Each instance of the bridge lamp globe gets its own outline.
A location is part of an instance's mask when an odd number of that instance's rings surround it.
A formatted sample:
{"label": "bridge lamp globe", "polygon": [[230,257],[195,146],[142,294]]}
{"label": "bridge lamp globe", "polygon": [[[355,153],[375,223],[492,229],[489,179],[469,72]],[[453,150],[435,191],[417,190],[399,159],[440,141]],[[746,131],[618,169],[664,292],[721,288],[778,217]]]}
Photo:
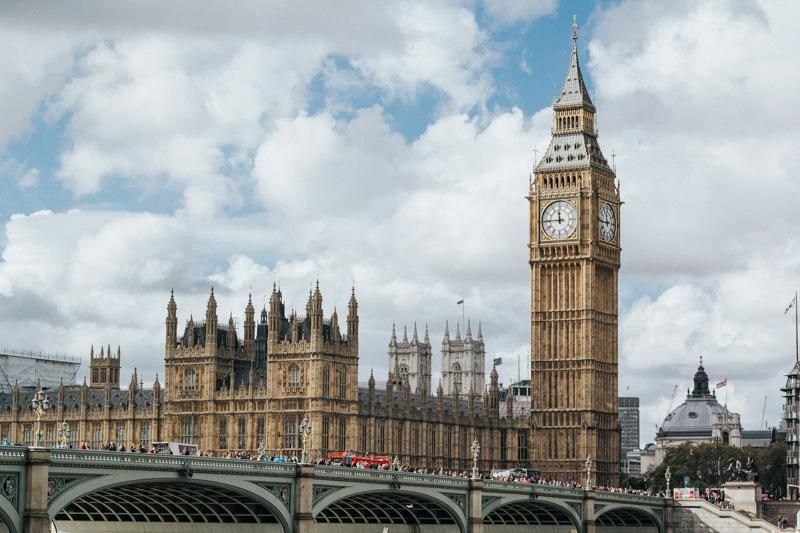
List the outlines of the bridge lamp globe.
{"label": "bridge lamp globe", "polygon": [[478,469],[477,462],[480,454],[481,448],[479,442],[476,440],[474,440],[471,447],[473,462],[472,480],[479,479]]}

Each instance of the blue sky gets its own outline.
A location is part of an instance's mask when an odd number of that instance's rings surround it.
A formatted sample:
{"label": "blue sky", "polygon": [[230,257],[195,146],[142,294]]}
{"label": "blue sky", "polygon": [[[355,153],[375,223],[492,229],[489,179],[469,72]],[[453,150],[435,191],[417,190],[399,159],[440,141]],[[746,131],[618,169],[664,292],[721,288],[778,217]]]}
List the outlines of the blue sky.
{"label": "blue sky", "polygon": [[[85,0],[70,4],[49,3],[45,19],[30,4],[8,3],[0,15],[0,41],[8,60],[0,68],[0,221],[0,345],[86,355],[91,344],[121,344],[127,373],[137,366],[146,383],[162,370],[163,314],[170,288],[175,288],[180,320],[203,313],[210,285],[215,285],[221,313],[240,318],[249,290],[259,302],[274,281],[281,281],[289,307],[303,308],[309,284],[320,277],[327,312],[344,306],[354,281],[362,309],[361,377],[385,375],[390,324],[430,324],[436,373],[443,322],[460,319],[456,301],[465,297],[470,320],[482,321],[488,355],[503,355],[502,379],[516,377],[516,357],[528,351],[527,181],[536,148],[541,155],[549,142],[550,106],[567,70],[573,13],[578,19],[581,62],[599,112],[600,144],[607,157],[616,152],[624,205],[621,217],[623,264],[620,280],[620,389],[642,397],[643,442],[666,411],[674,384],[688,385],[701,353],[712,380],[729,377],[731,406],[742,413],[746,428],[757,426],[765,390],[770,424],[778,422],[780,377],[792,362],[794,326],[782,316],[800,273],[796,224],[798,132],[784,110],[797,106],[798,73],[783,63],[793,50],[793,2],[559,2],[555,0],[456,0],[444,2],[341,2],[335,9],[298,1],[281,9],[245,0],[235,8],[214,1],[200,14],[186,1],[104,5]],[[744,212],[770,212],[757,225]]]}

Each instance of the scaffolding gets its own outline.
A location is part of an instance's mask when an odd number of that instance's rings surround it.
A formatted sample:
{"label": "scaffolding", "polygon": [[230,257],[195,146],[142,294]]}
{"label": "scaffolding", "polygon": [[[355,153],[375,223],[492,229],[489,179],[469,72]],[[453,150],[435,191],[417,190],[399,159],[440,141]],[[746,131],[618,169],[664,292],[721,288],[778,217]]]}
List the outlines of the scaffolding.
{"label": "scaffolding", "polygon": [[74,385],[76,377],[81,365],[81,359],[70,355],[18,350],[7,348],[0,348],[0,392],[10,392],[16,382],[21,388],[35,387],[39,382],[43,388],[51,388],[58,387],[62,382],[66,385]]}

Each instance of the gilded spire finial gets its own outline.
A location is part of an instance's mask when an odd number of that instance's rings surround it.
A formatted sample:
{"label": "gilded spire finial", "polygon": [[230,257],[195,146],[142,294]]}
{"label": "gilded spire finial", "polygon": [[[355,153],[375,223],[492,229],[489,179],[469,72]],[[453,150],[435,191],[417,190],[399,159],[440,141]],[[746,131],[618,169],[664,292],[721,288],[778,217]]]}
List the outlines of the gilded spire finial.
{"label": "gilded spire finial", "polygon": [[573,41],[577,41],[577,32],[578,26],[576,20],[576,16],[577,15],[573,14],[572,33],[572,37]]}

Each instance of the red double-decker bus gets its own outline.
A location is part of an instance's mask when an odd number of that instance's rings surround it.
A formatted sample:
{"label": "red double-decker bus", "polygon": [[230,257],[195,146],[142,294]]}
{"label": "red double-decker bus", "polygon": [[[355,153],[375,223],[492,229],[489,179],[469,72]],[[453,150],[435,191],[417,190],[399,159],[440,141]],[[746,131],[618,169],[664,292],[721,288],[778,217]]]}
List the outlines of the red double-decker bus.
{"label": "red double-decker bus", "polygon": [[331,463],[341,465],[355,467],[361,465],[365,468],[380,468],[391,465],[391,459],[387,456],[377,456],[369,454],[365,455],[360,455],[353,452],[349,453],[350,461],[347,461],[348,452],[330,452],[328,455],[328,459]]}

